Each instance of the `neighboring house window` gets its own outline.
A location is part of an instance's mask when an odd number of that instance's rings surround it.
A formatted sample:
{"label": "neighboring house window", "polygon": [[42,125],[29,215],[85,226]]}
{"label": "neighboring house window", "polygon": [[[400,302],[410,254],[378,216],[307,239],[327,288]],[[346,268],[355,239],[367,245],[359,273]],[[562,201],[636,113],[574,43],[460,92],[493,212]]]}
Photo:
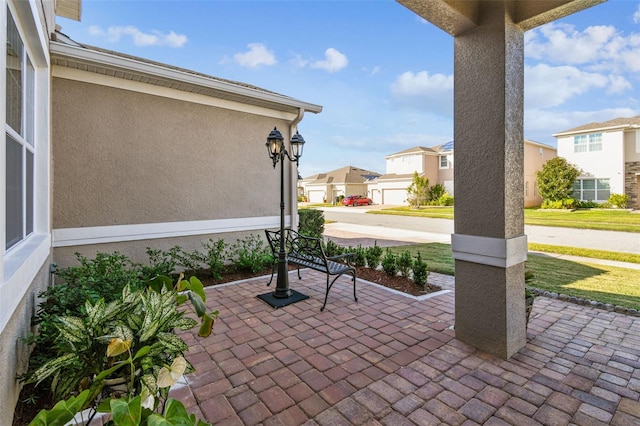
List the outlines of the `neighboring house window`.
{"label": "neighboring house window", "polygon": [[640,131],[636,131],[636,153],[640,153]]}
{"label": "neighboring house window", "polygon": [[574,152],[576,153],[589,152],[602,151],[602,133],[594,133],[594,134],[574,136]]}
{"label": "neighboring house window", "polygon": [[446,155],[442,155],[438,158],[440,158],[440,164],[439,168],[441,169],[448,168],[448,160]]}
{"label": "neighboring house window", "polygon": [[5,128],[6,150],[6,235],[5,248],[9,249],[24,239],[34,231],[34,109],[35,95],[35,71],[24,45],[10,11],[7,11],[6,74],[6,123]]}
{"label": "neighboring house window", "polygon": [[610,179],[578,179],[574,184],[574,196],[580,200],[587,201],[598,201],[603,202],[608,200],[610,196]]}

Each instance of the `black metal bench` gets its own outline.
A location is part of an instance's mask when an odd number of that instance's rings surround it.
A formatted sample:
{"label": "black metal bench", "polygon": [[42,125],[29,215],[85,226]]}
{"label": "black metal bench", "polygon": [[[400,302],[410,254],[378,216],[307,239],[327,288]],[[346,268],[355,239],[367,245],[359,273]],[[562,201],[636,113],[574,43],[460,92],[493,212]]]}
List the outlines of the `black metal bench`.
{"label": "black metal bench", "polygon": [[[288,263],[295,264],[297,267],[298,278],[302,279],[300,272],[301,267],[308,268],[325,273],[327,277],[326,291],[324,303],[321,309],[322,312],[326,305],[329,292],[336,280],[341,276],[349,273],[352,277],[354,292],[354,299],[357,303],[356,288],[356,268],[349,263],[349,258],[355,254],[349,253],[332,257],[327,257],[324,250],[321,239],[304,236],[293,230],[289,229],[285,229],[285,250],[287,254]],[[276,231],[264,230],[274,258],[271,277],[268,286],[272,282],[276,269],[280,247],[281,231]],[[330,278],[333,276],[335,276],[331,282]]]}

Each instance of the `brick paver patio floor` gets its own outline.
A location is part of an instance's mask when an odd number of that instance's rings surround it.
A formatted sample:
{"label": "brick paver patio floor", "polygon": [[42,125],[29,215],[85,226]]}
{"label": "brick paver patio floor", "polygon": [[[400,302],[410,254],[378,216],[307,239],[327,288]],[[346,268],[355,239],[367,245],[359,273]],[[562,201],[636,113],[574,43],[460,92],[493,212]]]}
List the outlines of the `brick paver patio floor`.
{"label": "brick paver patio floor", "polygon": [[[323,274],[304,270],[302,282],[290,274],[291,287],[310,295],[310,299],[276,310],[255,297],[270,290],[264,278],[207,289],[209,307],[221,311],[211,336],[203,339],[187,334],[183,336],[190,347],[188,358],[197,370],[188,377],[189,385],[172,391],[193,413],[217,425],[358,425],[365,424],[402,425],[570,425],[640,425],[640,318],[595,309],[538,296],[529,325],[527,346],[507,361],[482,353],[454,338],[454,292],[447,292],[420,301],[368,283],[358,282],[358,303],[354,302],[349,279],[340,278],[330,293],[326,311],[321,313],[325,282]],[[433,274],[429,277],[452,288],[453,278]]]}

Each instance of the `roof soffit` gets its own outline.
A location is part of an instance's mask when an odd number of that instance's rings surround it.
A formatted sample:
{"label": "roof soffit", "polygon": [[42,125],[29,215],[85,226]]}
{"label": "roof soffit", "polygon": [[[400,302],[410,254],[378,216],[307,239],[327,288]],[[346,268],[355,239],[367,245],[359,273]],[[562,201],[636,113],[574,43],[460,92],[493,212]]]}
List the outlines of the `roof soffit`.
{"label": "roof soffit", "polygon": [[[488,0],[395,0],[449,34],[455,37],[479,25],[483,5]],[[511,3],[513,12],[513,22],[525,31],[604,2],[608,0],[502,0],[507,4]]]}

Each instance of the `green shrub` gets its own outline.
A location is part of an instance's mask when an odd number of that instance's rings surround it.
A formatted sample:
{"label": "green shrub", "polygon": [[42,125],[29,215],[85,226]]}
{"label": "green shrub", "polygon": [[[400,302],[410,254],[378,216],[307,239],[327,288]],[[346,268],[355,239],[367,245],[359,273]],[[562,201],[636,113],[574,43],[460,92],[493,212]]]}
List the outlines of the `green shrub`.
{"label": "green shrub", "polygon": [[352,259],[353,263],[356,267],[365,267],[366,265],[366,250],[361,245],[357,245],[359,246],[353,250],[354,255]]}
{"label": "green shrub", "polygon": [[34,353],[30,360],[29,371],[31,372],[38,368],[53,357],[59,348],[58,331],[58,318],[62,316],[77,316],[85,314],[85,302],[95,303],[102,299],[108,303],[118,298],[126,286],[136,290],[145,287],[145,277],[142,271],[142,266],[131,262],[127,257],[117,252],[109,253],[98,252],[94,259],[89,259],[76,252],[76,257],[81,265],[53,271],[56,277],[56,283],[38,295],[44,300],[39,306],[32,320],[32,325],[39,327],[38,333],[29,335],[26,340],[28,344],[35,344]]}
{"label": "green shrub", "polygon": [[302,235],[315,238],[322,238],[324,231],[324,216],[323,211],[314,209],[304,209],[299,211],[299,223],[298,232]]}
{"label": "green shrub", "polygon": [[340,255],[344,253],[345,251],[344,247],[342,247],[333,241],[332,240],[328,240],[325,242],[323,242],[323,248],[327,257],[332,257]]}
{"label": "green shrub", "polygon": [[229,260],[238,270],[247,271],[254,273],[258,272],[273,264],[274,260],[270,249],[262,238],[253,234],[242,239],[238,239],[229,249]]}
{"label": "green shrub", "polygon": [[608,204],[609,203],[616,208],[620,208],[624,209],[627,208],[628,203],[629,199],[629,196],[625,194],[611,194],[608,200]]}
{"label": "green shrub", "polygon": [[206,312],[206,296],[201,282],[194,277],[187,281],[181,276],[176,285],[169,277],[157,277],[146,283],[145,289],[133,290],[128,286],[108,304],[103,298],[94,303],[87,301],[81,314],[59,316],[56,325],[58,333],[58,346],[52,358],[30,374],[28,383],[48,382],[55,400],[72,397],[80,392],[84,402],[56,405],[52,411],[39,413],[38,418],[45,417],[51,421],[37,424],[63,424],[52,420],[62,413],[72,415],[86,407],[101,411],[116,399],[124,395],[128,400],[136,396],[145,400],[144,406],[151,410],[159,408],[159,399],[166,400],[170,386],[185,372],[189,372],[193,369],[183,356],[188,347],[182,339],[176,334],[176,330],[189,330],[198,324],[196,320],[185,317],[185,311],[177,306],[190,299],[197,315],[203,320],[198,334],[203,337],[209,336],[218,311]]}
{"label": "green shrub", "polygon": [[204,259],[203,254],[196,250],[189,252],[178,246],[174,246],[170,252],[178,267],[183,271],[190,274],[199,275],[203,270]]}
{"label": "green shrub", "polygon": [[389,248],[387,248],[384,256],[381,262],[383,271],[387,274],[394,277],[397,275],[398,271],[397,256],[391,252]]}
{"label": "green shrub", "polygon": [[149,258],[149,266],[143,265],[142,268],[143,276],[151,278],[159,275],[170,276],[176,273],[177,263],[176,255],[180,248],[181,247],[176,246],[167,251],[147,247],[146,252]]}
{"label": "green shrub", "polygon": [[564,200],[570,198],[574,192],[574,184],[580,172],[575,166],[571,164],[563,157],[555,157],[546,162],[539,171],[536,172],[536,182],[540,196],[545,200],[558,201]]}
{"label": "green shrub", "polygon": [[428,275],[428,271],[426,262],[424,262],[421,256],[420,251],[418,253],[412,267],[413,277],[413,281],[419,286],[424,288],[426,286]]}
{"label": "green shrub", "polygon": [[368,267],[372,269],[376,269],[380,264],[383,255],[383,251],[381,247],[377,246],[377,242],[374,242],[374,246],[367,248],[365,255]]}
{"label": "green shrub", "polygon": [[444,186],[438,183],[432,186],[428,189],[428,198],[430,202],[438,201],[446,192],[446,190]]}
{"label": "green shrub", "polygon": [[203,261],[209,268],[209,272],[212,277],[217,280],[222,279],[222,273],[225,269],[225,261],[228,256],[227,251],[228,245],[224,240],[220,239],[216,241],[212,239],[202,244],[205,251],[203,257]]}
{"label": "green shrub", "polygon": [[454,197],[445,192],[442,196],[437,199],[437,205],[442,206],[453,206],[454,204]]}
{"label": "green shrub", "polygon": [[576,208],[577,204],[577,200],[573,198],[565,198],[565,199],[553,201],[549,199],[545,199],[541,205],[541,209],[572,209]]}
{"label": "green shrub", "polygon": [[413,263],[410,252],[408,251],[404,251],[398,256],[397,261],[398,269],[402,277],[408,277]]}
{"label": "green shrub", "polygon": [[597,208],[601,208],[602,206],[598,203],[594,201],[576,201],[576,205],[575,203],[576,208],[587,209]]}

